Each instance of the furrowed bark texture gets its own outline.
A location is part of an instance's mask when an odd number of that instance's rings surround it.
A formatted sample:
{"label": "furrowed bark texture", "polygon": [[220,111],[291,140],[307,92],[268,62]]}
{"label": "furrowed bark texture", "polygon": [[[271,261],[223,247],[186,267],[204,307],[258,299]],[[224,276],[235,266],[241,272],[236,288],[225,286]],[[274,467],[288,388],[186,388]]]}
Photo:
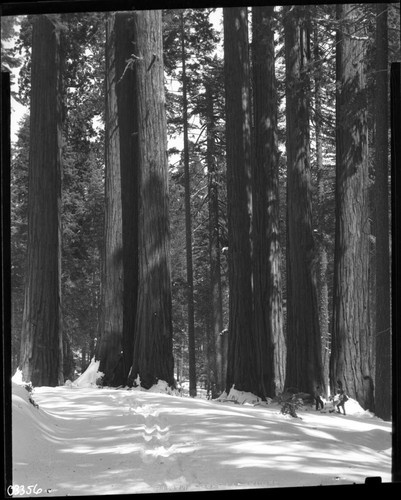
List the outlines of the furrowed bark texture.
{"label": "furrowed bark texture", "polygon": [[376,260],[376,359],[375,382],[375,405],[376,415],[386,420],[391,420],[391,336],[390,321],[391,317],[390,298],[390,271],[389,238],[390,234],[389,207],[389,142],[388,135],[389,123],[388,100],[388,39],[387,16],[388,4],[376,4],[376,100],[376,144],[375,148],[376,156],[375,182]]}
{"label": "furrowed bark texture", "polygon": [[132,13],[116,13],[109,16],[106,27],[106,175],[105,245],[103,297],[103,328],[96,355],[100,362],[99,371],[104,374],[103,384],[117,386],[126,383],[132,361],[138,284],[138,143],[135,127],[137,113],[135,96],[136,90],[135,74],[132,59],[134,34]]}
{"label": "furrowed bark texture", "polygon": [[127,63],[133,52],[134,29],[132,13],[117,13],[115,21],[116,43],[116,50],[115,54],[118,79],[116,86],[118,113],[118,119],[120,158],[121,200],[122,217],[123,303],[123,333],[122,342],[124,383],[126,383],[132,361],[138,292],[138,224],[139,194],[138,189],[139,166],[138,137],[136,123],[138,114],[136,96],[137,89],[135,74],[135,63]]}
{"label": "furrowed bark texture", "polygon": [[119,77],[116,65],[116,56],[115,15],[111,14],[107,19],[106,28],[106,102],[105,151],[105,241],[103,289],[103,317],[104,321],[99,342],[97,347],[96,358],[100,360],[99,371],[104,374],[103,383],[112,386],[122,383],[123,377],[121,360],[123,325],[123,271],[122,226],[121,182],[120,159],[120,142],[118,122],[118,110],[116,88]]}
{"label": "furrowed bark texture", "polygon": [[247,8],[224,8],[224,43],[225,65],[226,111],[227,169],[228,227],[229,250],[228,255],[229,290],[229,331],[226,388],[227,393],[235,385],[235,389],[259,393],[259,384],[257,376],[256,353],[257,346],[253,337],[252,318],[252,277],[250,239],[251,197],[251,136],[249,84],[248,30]]}
{"label": "furrowed bark texture", "polygon": [[140,171],[139,190],[139,279],[138,300],[135,333],[134,355],[130,375],[130,382],[139,376],[142,387],[148,388],[161,379],[174,386],[172,343],[172,314],[170,268],[170,251],[167,148],[163,62],[161,10],[134,12],[134,52],[137,57],[135,65],[137,92],[137,125]]}
{"label": "furrowed bark texture", "polygon": [[28,216],[28,246],[25,291],[25,299],[22,330],[20,365],[25,381],[30,381],[35,386],[55,386],[63,383],[63,348],[61,318],[61,152],[62,137],[61,63],[59,34],[49,16],[37,16],[33,23],[32,45],[30,132],[29,187]]}
{"label": "furrowed bark texture", "polygon": [[309,89],[309,38],[306,7],[296,6],[290,11],[288,7],[284,9],[285,23],[286,93],[287,161],[287,344],[286,388],[312,393],[317,385],[323,386],[323,377],[321,355],[321,344],[318,313],[316,265],[312,221],[310,157],[309,146],[309,118],[308,113],[309,105],[307,96]]}
{"label": "furrowed bark texture", "polygon": [[258,339],[261,388],[261,392],[268,396],[273,397],[283,389],[285,380],[285,345],[283,327],[280,263],[279,230],[278,166],[277,135],[277,104],[274,59],[274,43],[272,25],[273,7],[254,7],[252,11],[253,29],[253,92],[254,126],[255,132],[254,143],[255,149],[252,174],[253,198],[253,216],[252,220],[254,319],[255,335]]}
{"label": "furrowed bark texture", "polygon": [[333,305],[333,325],[330,368],[332,389],[339,379],[350,396],[358,401],[363,408],[373,410],[373,401],[371,371],[371,345],[369,321],[369,235],[370,231],[368,205],[368,132],[367,128],[365,78],[365,57],[363,41],[357,36],[353,36],[358,27],[354,23],[359,11],[354,5],[339,5],[337,9],[337,15],[340,22],[337,44],[337,119],[336,212],[335,249]]}

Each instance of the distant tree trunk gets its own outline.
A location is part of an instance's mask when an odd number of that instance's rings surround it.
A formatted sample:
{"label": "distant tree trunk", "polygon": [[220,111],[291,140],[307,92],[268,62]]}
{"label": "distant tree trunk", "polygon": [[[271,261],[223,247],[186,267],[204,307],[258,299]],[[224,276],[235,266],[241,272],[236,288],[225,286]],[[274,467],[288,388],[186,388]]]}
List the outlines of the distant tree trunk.
{"label": "distant tree trunk", "polygon": [[63,376],[65,380],[73,380],[74,376],[75,366],[71,344],[71,342],[68,336],[64,334],[63,343]]}
{"label": "distant tree trunk", "polygon": [[376,89],[375,94],[376,138],[375,151],[376,155],[375,186],[376,259],[376,365],[375,388],[375,410],[377,415],[384,420],[391,420],[391,373],[390,288],[389,229],[389,176],[388,159],[389,151],[388,130],[389,126],[388,105],[388,40],[387,17],[388,4],[376,4]]}
{"label": "distant tree trunk", "polygon": [[55,386],[63,383],[63,342],[61,318],[61,166],[62,126],[62,103],[60,34],[50,16],[38,16],[34,18],[32,39],[31,94],[28,223],[28,234],[24,313],[23,317],[20,364],[24,380],[29,381],[35,386]]}
{"label": "distant tree trunk", "polygon": [[322,369],[321,348],[317,295],[316,252],[313,236],[311,194],[311,174],[310,169],[308,96],[309,88],[309,33],[306,7],[297,6],[284,9],[285,23],[286,93],[287,161],[287,356],[286,387],[311,393],[318,384],[321,388],[324,382]]}
{"label": "distant tree trunk", "polygon": [[223,8],[224,26],[224,40],[226,107],[227,177],[228,231],[229,318],[229,331],[226,388],[227,393],[235,384],[235,389],[243,391],[259,392],[260,387],[257,375],[256,356],[257,346],[253,335],[252,316],[252,275],[250,242],[251,196],[251,131],[249,85],[249,56],[247,8]]}
{"label": "distant tree trunk", "polygon": [[149,388],[159,380],[166,381],[170,386],[174,386],[174,364],[172,344],[172,315],[170,261],[170,245],[167,146],[163,61],[161,10],[151,10],[134,12],[134,47],[137,58],[135,63],[137,115],[136,119],[139,148],[139,158],[139,278],[138,301],[136,318],[134,352],[129,381],[134,381],[139,376],[142,387]]}
{"label": "distant tree trunk", "polygon": [[[318,206],[317,211],[318,215],[317,220],[319,243],[318,241],[319,263],[318,281],[319,313],[319,320],[322,343],[322,355],[323,371],[325,383],[324,390],[328,389],[329,383],[329,359],[330,345],[329,322],[328,278],[328,253],[327,249],[323,207],[326,195],[324,183],[323,148],[321,125],[322,106],[320,73],[319,69],[315,67],[316,71],[315,76],[315,87],[314,91],[315,103],[315,129],[316,151],[317,191],[317,202]],[[318,64],[320,60],[318,36],[318,28],[314,27],[314,63]]]}
{"label": "distant tree trunk", "polygon": [[283,324],[281,289],[279,230],[278,154],[277,145],[277,104],[274,57],[274,42],[272,24],[273,7],[253,7],[252,13],[253,36],[252,40],[253,68],[253,100],[255,136],[254,140],[255,150],[253,165],[253,214],[252,225],[253,259],[254,326],[259,345],[260,394],[272,397],[283,390],[285,379],[285,346]]}
{"label": "distant tree trunk", "polygon": [[337,123],[336,138],[337,144],[336,197],[336,218],[333,305],[333,326],[331,350],[330,371],[332,389],[339,379],[350,396],[358,401],[363,408],[373,410],[370,340],[369,309],[369,244],[368,177],[368,156],[365,75],[365,64],[366,58],[363,41],[360,32],[353,36],[359,27],[355,22],[361,12],[355,5],[337,5],[337,14],[339,25],[337,44],[337,94],[336,115]]}
{"label": "distant tree trunk", "polygon": [[182,73],[183,97],[183,127],[184,149],[184,174],[185,196],[185,216],[186,238],[186,254],[187,276],[187,299],[188,321],[188,342],[189,364],[189,392],[191,397],[196,397],[197,390],[196,372],[195,339],[194,297],[193,267],[192,246],[192,228],[191,205],[190,177],[189,166],[188,118],[187,80],[186,69],[185,38],[184,15],[181,11],[181,51]]}
{"label": "distant tree trunk", "polygon": [[214,353],[213,365],[215,390],[220,393],[224,390],[223,355],[223,336],[222,334],[223,326],[222,286],[221,279],[221,266],[220,255],[221,249],[220,242],[219,219],[219,204],[218,171],[216,163],[215,148],[215,132],[216,134],[214,111],[214,97],[211,83],[209,81],[206,85],[207,152],[208,182],[209,233],[210,286],[211,295],[210,299],[211,307],[211,352]]}

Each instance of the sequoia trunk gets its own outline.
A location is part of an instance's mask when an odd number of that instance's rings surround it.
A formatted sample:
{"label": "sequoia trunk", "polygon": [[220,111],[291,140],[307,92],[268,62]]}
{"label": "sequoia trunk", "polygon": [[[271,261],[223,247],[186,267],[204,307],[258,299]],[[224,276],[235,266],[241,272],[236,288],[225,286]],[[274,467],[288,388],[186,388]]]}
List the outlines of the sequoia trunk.
{"label": "sequoia trunk", "polygon": [[353,21],[357,19],[359,9],[354,5],[338,5],[337,10],[339,25],[337,44],[337,92],[336,115],[337,124],[336,135],[337,148],[336,167],[336,218],[333,305],[333,323],[330,368],[332,389],[339,379],[350,396],[356,399],[363,408],[373,410],[373,386],[371,376],[371,355],[369,313],[369,236],[370,230],[368,204],[368,140],[366,101],[364,44],[359,33],[355,37],[353,30],[360,29]]}
{"label": "sequoia trunk", "polygon": [[33,23],[32,46],[30,129],[29,184],[28,219],[28,235],[24,309],[22,329],[20,364],[24,380],[36,386],[55,386],[63,383],[63,343],[61,321],[61,156],[62,130],[62,106],[60,34],[50,16],[36,16]]}
{"label": "sequoia trunk", "polygon": [[252,234],[253,250],[253,281],[255,333],[259,344],[259,366],[261,386],[260,392],[267,396],[273,397],[284,388],[285,376],[285,345],[283,327],[280,265],[278,174],[277,125],[277,103],[274,58],[274,39],[272,25],[273,7],[254,7],[252,11],[253,33],[253,100],[255,137],[254,141],[255,151],[252,170],[253,204]]}
{"label": "sequoia trunk", "polygon": [[129,381],[140,383],[144,388],[149,388],[159,380],[166,381],[169,385],[174,386],[172,342],[172,312],[170,266],[170,247],[167,148],[163,62],[161,10],[134,12],[134,52],[136,57],[135,66],[136,83],[137,127],[139,153],[139,283],[135,333],[134,352]]}
{"label": "sequoia trunk", "polygon": [[297,6],[292,8],[285,8],[286,105],[287,149],[287,356],[286,387],[312,394],[316,386],[324,387],[321,353],[321,343],[318,312],[316,267],[317,259],[312,227],[311,183],[309,139],[309,111],[308,94],[310,90],[309,71],[309,31],[306,7]]}
{"label": "sequoia trunk", "polygon": [[132,359],[137,292],[137,271],[138,265],[137,244],[138,199],[137,190],[137,139],[134,132],[136,110],[135,105],[135,84],[134,73],[128,64],[132,53],[133,27],[132,15],[128,13],[110,15],[106,27],[106,132],[105,136],[106,152],[105,196],[106,200],[105,219],[105,245],[103,287],[103,323],[96,356],[100,361],[99,371],[104,374],[103,383],[116,386],[126,383]]}
{"label": "sequoia trunk", "polygon": [[256,359],[258,347],[253,337],[252,314],[252,278],[250,236],[251,204],[251,123],[250,118],[248,25],[246,8],[224,8],[224,39],[226,106],[227,177],[228,229],[229,317],[229,331],[226,388],[228,393],[234,385],[237,390],[259,393]]}

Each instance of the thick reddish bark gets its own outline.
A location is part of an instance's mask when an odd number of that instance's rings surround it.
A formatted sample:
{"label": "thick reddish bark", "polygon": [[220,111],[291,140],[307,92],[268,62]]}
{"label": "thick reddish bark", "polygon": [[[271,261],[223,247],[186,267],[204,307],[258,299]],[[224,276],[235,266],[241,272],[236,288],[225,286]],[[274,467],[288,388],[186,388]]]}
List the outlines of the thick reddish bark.
{"label": "thick reddish bark", "polygon": [[316,386],[322,387],[324,382],[322,369],[321,346],[318,311],[315,247],[312,223],[312,200],[309,140],[309,106],[308,102],[309,82],[309,38],[306,7],[297,6],[284,9],[285,21],[286,88],[287,166],[287,357],[286,386],[295,390],[313,393]]}
{"label": "thick reddish bark", "polygon": [[225,65],[227,167],[228,238],[229,308],[229,330],[226,391],[230,391],[233,385],[239,390],[257,393],[260,387],[257,372],[256,356],[258,347],[255,342],[252,323],[252,273],[250,240],[251,200],[251,133],[249,79],[249,55],[247,9],[243,8],[224,8],[224,43]]}
{"label": "thick reddish bark", "polygon": [[61,224],[60,219],[61,189],[62,104],[60,42],[60,35],[50,16],[38,16],[34,20],[32,38],[30,133],[28,224],[28,246],[25,288],[25,300],[22,330],[20,364],[24,380],[29,381],[35,386],[54,386],[63,383],[63,346],[61,320]]}
{"label": "thick reddish bark", "polygon": [[96,355],[100,362],[99,370],[104,374],[103,383],[109,385],[125,385],[132,361],[138,282],[138,227],[138,186],[137,137],[135,131],[136,102],[135,97],[135,77],[129,63],[132,54],[133,28],[132,14],[127,13],[111,14],[107,21],[106,32],[106,169],[105,192],[106,198],[105,221],[105,248],[104,259],[102,329]]}
{"label": "thick reddish bark", "polygon": [[134,12],[135,61],[137,112],[137,129],[139,148],[139,167],[140,171],[139,188],[139,283],[133,360],[130,375],[131,383],[139,376],[141,385],[148,389],[159,380],[165,380],[169,385],[174,386],[172,343],[172,315],[170,267],[170,242],[169,219],[167,147],[161,21],[161,10]]}
{"label": "thick reddish bark", "polygon": [[337,42],[337,120],[336,211],[335,249],[333,302],[334,308],[330,368],[331,383],[334,390],[337,380],[341,381],[348,394],[359,402],[363,408],[373,410],[373,392],[371,373],[371,346],[369,318],[369,237],[370,231],[368,201],[368,145],[367,114],[365,80],[365,48],[359,32],[354,36],[354,31],[360,29],[352,21],[357,19],[359,10],[355,5],[338,5],[337,14],[340,25]]}
{"label": "thick reddish bark", "polygon": [[281,255],[279,243],[279,218],[278,163],[279,157],[277,149],[277,107],[274,53],[274,42],[272,24],[273,7],[253,7],[252,12],[253,38],[253,98],[254,120],[254,145],[255,149],[252,174],[253,202],[252,234],[253,250],[253,281],[255,333],[259,343],[259,367],[261,387],[260,392],[272,398],[283,389],[285,380],[285,345],[283,327],[280,263]]}

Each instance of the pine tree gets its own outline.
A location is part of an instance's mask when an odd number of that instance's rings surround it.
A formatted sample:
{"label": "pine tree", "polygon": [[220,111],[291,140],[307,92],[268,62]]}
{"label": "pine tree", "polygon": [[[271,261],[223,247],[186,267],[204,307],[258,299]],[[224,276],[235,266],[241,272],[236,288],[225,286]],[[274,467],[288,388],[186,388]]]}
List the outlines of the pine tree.
{"label": "pine tree", "polygon": [[192,243],[192,227],[191,204],[190,174],[189,167],[189,149],[188,126],[188,104],[187,83],[186,62],[185,39],[185,25],[183,12],[181,12],[181,51],[182,73],[183,113],[183,133],[184,147],[183,151],[184,171],[185,199],[186,242],[187,283],[188,332],[189,370],[189,392],[191,397],[196,397],[197,390],[196,388],[197,382],[195,360],[195,328],[194,305],[194,289],[193,266]]}
{"label": "pine tree", "polygon": [[224,364],[225,350],[223,333],[223,314],[222,291],[221,268],[221,251],[219,219],[219,192],[218,171],[216,157],[216,146],[215,142],[216,132],[215,107],[214,103],[215,99],[215,95],[213,91],[212,82],[209,81],[205,83],[206,89],[206,112],[207,134],[207,156],[208,178],[209,240],[210,278],[211,331],[210,349],[213,354],[213,370],[214,374],[213,381],[215,385],[215,391],[220,394],[224,389]]}
{"label": "pine tree", "polygon": [[22,319],[24,304],[24,276],[27,246],[28,189],[29,141],[29,115],[25,115],[21,120],[16,142],[13,146],[12,151],[10,181],[10,185],[11,237],[10,241],[11,261],[11,302],[12,310],[11,314],[12,336],[11,344],[12,370],[14,374],[18,367],[20,350],[21,337]]}

